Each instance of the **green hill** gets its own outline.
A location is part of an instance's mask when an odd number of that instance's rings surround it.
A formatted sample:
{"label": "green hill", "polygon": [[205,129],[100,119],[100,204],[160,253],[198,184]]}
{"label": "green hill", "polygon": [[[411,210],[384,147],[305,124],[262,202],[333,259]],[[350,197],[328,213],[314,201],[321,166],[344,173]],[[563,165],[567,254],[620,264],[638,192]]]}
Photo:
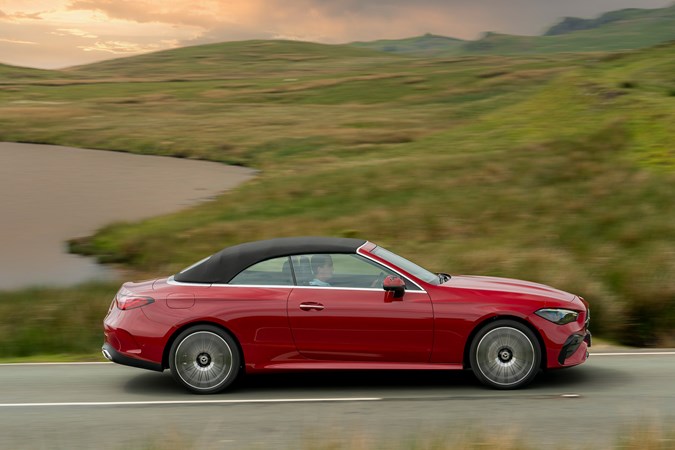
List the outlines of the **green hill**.
{"label": "green hill", "polygon": [[7,83],[12,83],[24,81],[50,79],[55,75],[52,71],[8,65],[0,63],[0,85]]}
{"label": "green hill", "polygon": [[[72,250],[124,266],[136,279],[169,274],[229,244],[273,236],[308,235],[358,236],[378,242],[434,270],[513,277],[543,282],[584,296],[593,307],[592,329],[595,333],[633,344],[671,345],[675,338],[675,148],[675,43],[615,54],[594,55],[500,56],[484,55],[446,59],[417,58],[346,47],[287,42],[248,42],[189,48],[52,72],[50,82],[6,81],[0,90],[0,141],[27,141],[231,162],[261,169],[255,181],[186,211],[133,224],[111,224],[90,237],[72,242]],[[65,343],[76,342],[78,352],[100,345],[100,322],[114,289],[87,286],[59,291],[50,290],[0,294],[0,315],[5,316],[0,332],[4,356],[23,355],[36,351],[69,351]],[[69,314],[36,314],[13,307],[18,301],[36,308],[61,308]],[[90,334],[70,340],[67,331],[77,329]]]}
{"label": "green hill", "polygon": [[296,41],[271,40],[267,41],[253,40],[185,47],[106,61],[67,69],[68,73],[87,77],[104,78],[117,77],[121,78],[170,79],[177,81],[210,78],[226,79],[231,78],[276,78],[281,73],[288,77],[312,74],[323,71],[340,71],[344,61],[348,61],[347,70],[354,70],[361,66],[385,61],[391,61],[394,56],[370,50],[343,45],[329,45]]}
{"label": "green hill", "polygon": [[465,41],[459,39],[429,34],[423,36],[394,40],[381,40],[366,42],[355,42],[350,44],[351,46],[370,49],[385,52],[416,56],[442,56],[451,55],[457,53]]}

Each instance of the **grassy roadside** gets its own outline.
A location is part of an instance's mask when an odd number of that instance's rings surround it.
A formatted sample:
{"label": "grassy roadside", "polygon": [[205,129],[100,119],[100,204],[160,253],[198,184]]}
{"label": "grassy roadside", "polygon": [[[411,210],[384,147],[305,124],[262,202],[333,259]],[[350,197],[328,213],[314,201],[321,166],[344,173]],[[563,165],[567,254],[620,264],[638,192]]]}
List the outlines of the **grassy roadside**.
{"label": "grassy roadside", "polygon": [[[127,266],[139,277],[164,276],[229,244],[270,236],[307,235],[359,236],[370,239],[438,271],[506,276],[544,282],[585,296],[593,306],[593,330],[609,338],[636,345],[673,345],[675,322],[675,152],[674,44],[611,56],[479,57],[444,59],[416,59],[300,43],[255,43],[198,47],[52,73],[52,79],[6,81],[0,88],[0,139],[39,142],[206,159],[247,165],[262,169],[259,178],[205,205],[135,224],[110,224],[91,238],[74,243],[73,250]],[[0,293],[0,309],[11,311],[0,328],[4,357],[54,352],[89,353],[100,345],[100,322],[118,286],[92,285],[69,289]],[[20,314],[11,315],[12,305],[21,304]],[[40,314],[40,308],[53,308],[48,314]]]}
{"label": "grassy roadside", "polygon": [[25,357],[14,357],[0,358],[0,364],[29,364],[34,363],[38,364],[47,363],[52,363],[56,364],[61,363],[97,362],[107,362],[100,352],[96,353],[76,354],[64,353],[66,354],[37,354]]}
{"label": "grassy roadside", "polygon": [[[295,447],[302,450],[386,450],[480,450],[488,448],[498,448],[504,450],[526,450],[542,448],[537,443],[519,436],[519,430],[484,429],[476,426],[457,428],[457,424],[449,424],[446,430],[421,433],[394,440],[390,438],[376,438],[364,435],[334,437],[329,432],[312,438],[308,437]],[[561,445],[554,447],[560,450],[571,448],[592,448],[596,450],[675,450],[675,435],[670,427],[656,424],[652,422],[635,424],[619,434],[612,445],[590,446],[582,441],[573,446]],[[192,439],[178,433],[174,432],[155,440],[151,439],[139,448],[148,449],[197,449],[204,447],[204,442],[197,438]],[[263,446],[240,444],[238,448],[255,450]]]}
{"label": "grassy roadside", "polygon": [[41,288],[29,289],[16,292],[0,292],[0,340],[2,347],[0,362],[36,362],[43,361],[64,362],[84,360],[99,360],[99,351],[103,340],[102,321],[117,289],[118,284],[103,283],[99,284],[88,284],[72,288]]}

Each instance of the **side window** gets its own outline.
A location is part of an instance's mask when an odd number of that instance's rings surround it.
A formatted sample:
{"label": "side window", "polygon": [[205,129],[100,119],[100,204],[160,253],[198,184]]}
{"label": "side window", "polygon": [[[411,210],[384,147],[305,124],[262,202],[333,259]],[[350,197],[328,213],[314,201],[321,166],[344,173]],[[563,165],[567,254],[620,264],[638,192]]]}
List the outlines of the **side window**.
{"label": "side window", "polygon": [[383,279],[388,275],[396,275],[393,271],[355,254],[312,254],[293,257],[293,264],[298,283],[300,285],[335,287],[366,288],[381,288]]}
{"label": "side window", "polygon": [[290,262],[288,257],[281,257],[268,260],[257,263],[249,267],[241,272],[232,279],[228,284],[235,285],[239,285],[292,286],[294,285]]}

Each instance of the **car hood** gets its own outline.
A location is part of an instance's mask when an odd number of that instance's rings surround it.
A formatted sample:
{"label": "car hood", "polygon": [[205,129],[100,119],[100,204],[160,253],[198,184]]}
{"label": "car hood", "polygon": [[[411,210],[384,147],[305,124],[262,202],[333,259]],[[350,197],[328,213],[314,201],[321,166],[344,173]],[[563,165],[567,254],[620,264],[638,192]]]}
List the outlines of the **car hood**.
{"label": "car hood", "polygon": [[545,285],[532,282],[506,278],[480,276],[454,275],[443,286],[446,287],[506,292],[510,293],[541,296],[564,301],[571,301],[575,299],[576,295]]}

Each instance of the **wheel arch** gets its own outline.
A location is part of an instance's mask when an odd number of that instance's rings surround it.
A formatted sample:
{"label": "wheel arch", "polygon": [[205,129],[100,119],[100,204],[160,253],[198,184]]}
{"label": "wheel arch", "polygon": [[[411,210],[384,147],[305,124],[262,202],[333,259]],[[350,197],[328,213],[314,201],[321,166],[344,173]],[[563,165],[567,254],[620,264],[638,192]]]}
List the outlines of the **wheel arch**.
{"label": "wheel arch", "polygon": [[519,323],[525,326],[533,332],[537,339],[541,350],[541,354],[540,369],[546,369],[547,365],[547,350],[541,333],[530,323],[521,317],[505,314],[503,315],[495,315],[484,319],[473,328],[466,341],[465,344],[463,356],[463,366],[465,370],[471,367],[470,360],[470,352],[472,343],[475,337],[483,328],[492,323],[499,320],[511,320]]}
{"label": "wheel arch", "polygon": [[213,326],[228,334],[235,342],[240,355],[240,371],[245,365],[245,358],[242,346],[237,336],[229,328],[218,322],[206,320],[199,320],[201,321],[190,322],[182,325],[173,332],[167,341],[163,350],[162,361],[162,369],[170,369],[169,364],[169,358],[170,350],[176,338],[184,331],[195,326],[206,325]]}

